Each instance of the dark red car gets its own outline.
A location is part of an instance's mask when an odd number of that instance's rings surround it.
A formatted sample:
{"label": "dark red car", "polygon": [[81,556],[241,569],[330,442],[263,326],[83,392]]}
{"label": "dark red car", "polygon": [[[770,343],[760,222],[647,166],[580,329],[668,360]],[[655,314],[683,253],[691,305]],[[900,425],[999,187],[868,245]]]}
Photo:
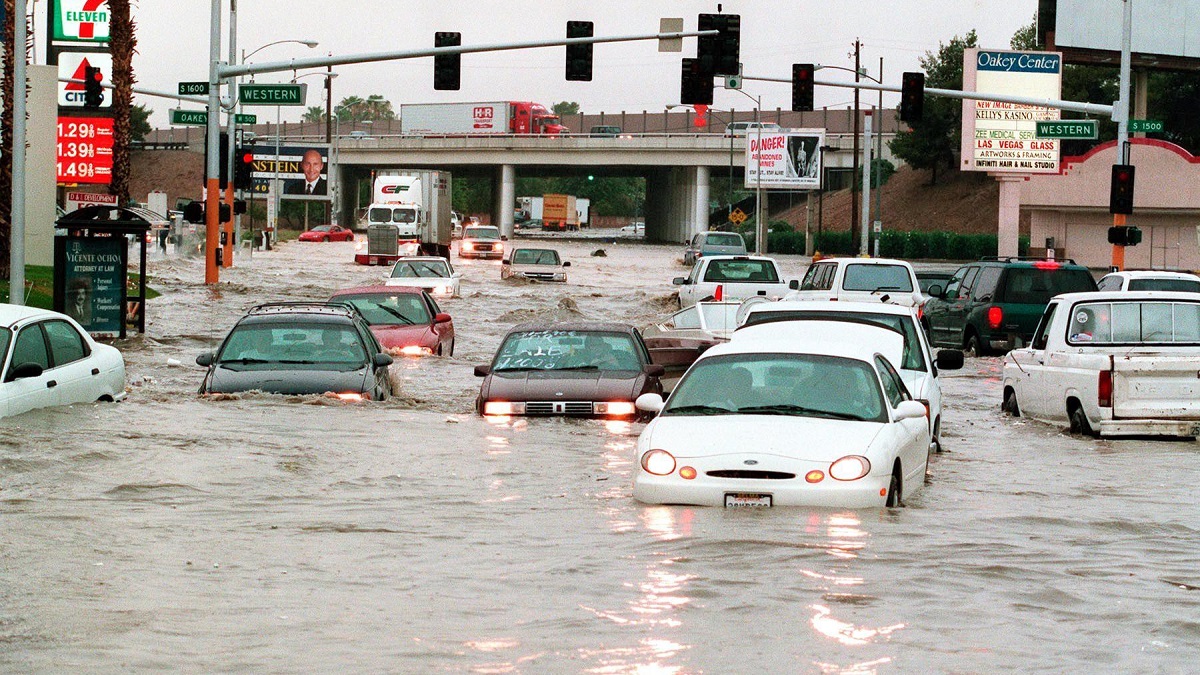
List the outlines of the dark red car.
{"label": "dark red car", "polygon": [[321,242],[338,241],[352,241],[355,233],[351,230],[338,225],[320,225],[300,234],[298,238],[299,241]]}
{"label": "dark red car", "polygon": [[441,311],[434,299],[421,288],[378,285],[353,288],[336,292],[329,301],[352,304],[365,319],[375,337],[387,353],[394,356],[453,355],[455,340],[454,324],[450,315]]}

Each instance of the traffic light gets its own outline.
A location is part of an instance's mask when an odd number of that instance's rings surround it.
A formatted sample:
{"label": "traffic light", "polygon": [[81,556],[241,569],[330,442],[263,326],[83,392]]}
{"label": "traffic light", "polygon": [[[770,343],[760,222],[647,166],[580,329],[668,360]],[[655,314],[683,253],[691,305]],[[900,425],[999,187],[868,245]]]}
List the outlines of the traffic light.
{"label": "traffic light", "polygon": [[[228,161],[229,157],[229,137],[227,132],[220,132],[219,135],[218,163],[219,169],[218,176],[220,189],[226,189],[228,183],[229,177]],[[207,145],[206,146],[206,157],[207,155]],[[207,144],[207,136],[205,139]]]}
{"label": "traffic light", "polygon": [[920,72],[904,72],[902,78],[902,87],[900,109],[900,119],[907,122],[920,121],[922,116],[924,97],[924,88],[925,74]]}
{"label": "traffic light", "polygon": [[[592,81],[593,44],[578,44],[566,46],[566,81]],[[590,21],[567,21],[567,38],[581,38],[593,36],[594,24]]]}
{"label": "traffic light", "polygon": [[[461,54],[439,55],[434,57],[434,90],[460,90]],[[435,47],[461,46],[461,32],[435,32]]]}
{"label": "traffic light", "polygon": [[702,36],[698,38],[698,46],[697,57],[701,63],[700,68],[709,75],[740,75],[740,15],[730,14],[699,14],[698,29],[702,31],[711,30],[721,31],[715,36]]}
{"label": "traffic light", "polygon": [[234,189],[239,190],[249,190],[253,188],[253,169],[254,157],[252,148],[247,146],[238,149],[235,159]]}
{"label": "traffic light", "polygon": [[1133,214],[1133,204],[1135,169],[1134,165],[1127,165],[1117,164],[1112,167],[1110,194],[1110,214]]}
{"label": "traffic light", "polygon": [[238,215],[245,214],[247,211],[247,204],[246,200],[240,199],[235,199],[233,205],[233,214]]}
{"label": "traffic light", "polygon": [[84,108],[98,108],[102,106],[104,100],[103,85],[102,87],[103,76],[99,68],[91,66],[85,66],[84,79]]}
{"label": "traffic light", "polygon": [[814,111],[814,64],[792,64],[792,103],[791,110],[796,111]]}
{"label": "traffic light", "polygon": [[[205,202],[197,200],[189,203],[183,209],[184,220],[190,223],[197,224],[204,224],[206,220]],[[219,202],[219,222],[229,222],[231,219],[231,210],[229,205],[224,202]]]}
{"label": "traffic light", "polygon": [[1108,242],[1111,244],[1125,246],[1134,246],[1142,242],[1142,233],[1139,227],[1131,226],[1116,226],[1108,228]]}
{"label": "traffic light", "polygon": [[711,105],[713,101],[713,81],[711,73],[704,72],[698,59],[682,58],[681,93],[680,102],[684,104],[696,104]]}

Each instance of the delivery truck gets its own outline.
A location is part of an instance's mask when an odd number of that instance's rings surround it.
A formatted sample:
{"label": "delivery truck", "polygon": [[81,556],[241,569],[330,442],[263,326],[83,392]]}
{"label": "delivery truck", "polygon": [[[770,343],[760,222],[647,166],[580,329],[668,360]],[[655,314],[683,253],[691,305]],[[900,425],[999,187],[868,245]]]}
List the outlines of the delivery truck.
{"label": "delivery truck", "polygon": [[580,227],[575,195],[547,194],[543,196],[542,215],[542,229],[552,231],[564,231],[579,230]]}
{"label": "delivery truck", "polygon": [[400,104],[401,133],[408,134],[532,134],[556,135],[568,132],[557,115],[539,103],[502,101],[497,102]]}
{"label": "delivery truck", "polygon": [[381,265],[390,264],[403,255],[436,255],[449,258],[452,234],[451,185],[451,172],[431,170],[412,170],[408,171],[390,171],[377,175],[373,184],[373,200],[367,210],[367,239],[356,246],[355,262],[367,265]]}

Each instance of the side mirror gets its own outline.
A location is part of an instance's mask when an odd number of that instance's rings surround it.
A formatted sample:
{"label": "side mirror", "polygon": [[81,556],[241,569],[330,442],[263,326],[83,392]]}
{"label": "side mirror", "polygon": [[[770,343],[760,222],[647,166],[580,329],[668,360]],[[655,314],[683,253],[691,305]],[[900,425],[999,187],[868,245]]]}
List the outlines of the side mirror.
{"label": "side mirror", "polygon": [[451,274],[451,278],[461,278],[462,275],[461,272],[454,272]]}
{"label": "side mirror", "polygon": [[639,410],[646,412],[657,414],[662,410],[664,403],[662,396],[656,393],[646,393],[639,396],[635,401],[635,407]]}
{"label": "side mirror", "polygon": [[954,370],[961,369],[964,364],[964,356],[962,350],[948,349],[939,350],[935,358],[935,363],[938,368],[942,370]]}
{"label": "side mirror", "polygon": [[44,372],[43,367],[39,364],[31,362],[26,362],[18,365],[13,368],[11,374],[11,379],[16,380],[33,377],[38,377]]}
{"label": "side mirror", "polygon": [[687,285],[687,277],[675,277],[672,281],[672,285]]}
{"label": "side mirror", "polygon": [[501,241],[508,241],[508,237],[506,235],[502,235],[500,238]]}
{"label": "side mirror", "polygon": [[924,418],[928,414],[924,404],[918,401],[910,400],[905,400],[900,403],[895,412],[895,419],[898,421],[917,418]]}
{"label": "side mirror", "polygon": [[643,367],[643,372],[647,375],[653,377],[662,377],[665,373],[665,367],[660,364],[648,364]]}
{"label": "side mirror", "polygon": [[485,377],[491,373],[491,369],[489,365],[476,365],[474,368],[474,375],[478,377]]}
{"label": "side mirror", "polygon": [[944,298],[944,292],[945,290],[943,286],[935,283],[930,286],[928,290],[928,294],[932,297],[939,298]]}
{"label": "side mirror", "polygon": [[196,364],[201,366],[208,367],[215,361],[215,352],[207,352],[196,356]]}
{"label": "side mirror", "polygon": [[568,261],[564,261],[562,264],[562,267],[570,267],[571,265],[572,264]]}
{"label": "side mirror", "polygon": [[789,289],[794,290],[799,290],[800,286],[800,281],[796,279],[792,279],[788,285]]}
{"label": "side mirror", "polygon": [[376,368],[380,368],[389,366],[394,363],[393,357],[388,354],[380,352],[375,354],[373,358],[373,363]]}
{"label": "side mirror", "polygon": [[434,324],[450,322],[452,318],[450,314],[444,312],[440,312],[434,316]]}

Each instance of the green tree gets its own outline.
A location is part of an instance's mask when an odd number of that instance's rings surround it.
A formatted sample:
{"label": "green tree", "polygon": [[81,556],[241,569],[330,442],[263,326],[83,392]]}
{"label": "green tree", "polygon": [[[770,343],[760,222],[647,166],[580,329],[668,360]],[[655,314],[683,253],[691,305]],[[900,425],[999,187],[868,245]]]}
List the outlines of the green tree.
{"label": "green tree", "polygon": [[318,123],[326,121],[325,107],[321,106],[310,106],[305,111],[302,117],[302,122],[309,122]]}
{"label": "green tree", "polygon": [[571,102],[563,101],[554,104],[551,108],[553,112],[561,117],[569,115],[576,115],[580,114],[580,105],[576,102]]}
{"label": "green tree", "polygon": [[[899,132],[889,146],[895,155],[916,169],[927,169],[931,171],[930,184],[936,184],[939,169],[955,169],[955,154],[960,146],[961,124],[961,101],[946,97],[925,97],[922,119],[909,122],[910,130]],[[963,76],[963,54],[965,49],[977,46],[977,33],[972,29],[965,37],[956,36],[947,43],[940,44],[937,53],[927,52],[919,61],[926,74],[925,87],[962,90]]]}
{"label": "green tree", "polygon": [[1200,101],[1200,74],[1192,72],[1157,72],[1150,75],[1148,117],[1152,119],[1160,119],[1164,121],[1164,133],[1155,135],[1183,147],[1193,154],[1200,154],[1200,115],[1197,110],[1197,101]]}
{"label": "green tree", "polygon": [[153,130],[148,120],[153,110],[143,105],[139,104],[131,107],[130,112],[130,136],[132,141],[142,141]]}
{"label": "green tree", "polygon": [[335,108],[334,113],[335,117],[342,122],[352,122],[394,120],[396,116],[392,104],[381,95],[371,95],[366,99],[356,96],[345,97]]}

